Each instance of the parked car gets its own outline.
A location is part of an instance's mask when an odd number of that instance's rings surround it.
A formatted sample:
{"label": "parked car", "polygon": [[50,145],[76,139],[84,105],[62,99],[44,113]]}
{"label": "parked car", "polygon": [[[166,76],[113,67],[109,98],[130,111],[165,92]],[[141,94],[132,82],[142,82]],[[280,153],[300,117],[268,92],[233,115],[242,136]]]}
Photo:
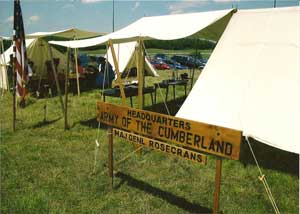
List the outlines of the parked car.
{"label": "parked car", "polygon": [[184,69],[188,69],[188,67],[180,64],[180,63],[175,61],[175,60],[170,59],[166,59],[162,61],[166,63],[172,68],[175,69],[183,70]]}
{"label": "parked car", "polygon": [[152,60],[151,63],[153,66],[155,68],[159,70],[166,70],[170,69],[170,66],[164,62],[160,60]]}
{"label": "parked car", "polygon": [[192,67],[198,68],[202,68],[200,69],[204,68],[205,64],[201,60],[191,56],[174,55],[171,59],[176,60],[174,61],[181,63],[179,64],[184,65],[190,68],[194,68]]}
{"label": "parked car", "polygon": [[164,54],[156,54],[154,57],[155,59],[160,60],[165,60],[169,58]]}

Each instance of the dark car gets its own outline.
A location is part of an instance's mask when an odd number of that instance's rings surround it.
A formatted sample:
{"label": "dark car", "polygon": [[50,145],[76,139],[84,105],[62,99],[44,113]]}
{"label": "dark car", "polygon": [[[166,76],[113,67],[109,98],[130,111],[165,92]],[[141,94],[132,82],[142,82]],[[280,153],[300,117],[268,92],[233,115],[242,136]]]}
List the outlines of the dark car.
{"label": "dark car", "polygon": [[182,65],[178,62],[174,61],[176,60],[168,59],[164,59],[166,60],[162,60],[169,65],[170,65],[171,68],[176,69],[182,70],[184,69],[188,69],[188,67],[184,65]]}
{"label": "dark car", "polygon": [[174,61],[181,63],[179,64],[184,65],[190,68],[201,68],[201,69],[205,66],[205,62],[204,64],[200,59],[190,56],[176,55],[175,55],[170,59],[176,60]]}
{"label": "dark car", "polygon": [[164,54],[156,54],[154,57],[155,59],[160,60],[165,60],[169,58]]}

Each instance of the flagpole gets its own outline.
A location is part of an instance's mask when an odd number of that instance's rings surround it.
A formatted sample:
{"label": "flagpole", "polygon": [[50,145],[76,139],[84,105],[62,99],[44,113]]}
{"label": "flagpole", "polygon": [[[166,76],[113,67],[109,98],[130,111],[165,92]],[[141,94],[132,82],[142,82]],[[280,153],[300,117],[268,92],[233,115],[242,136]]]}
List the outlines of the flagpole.
{"label": "flagpole", "polygon": [[15,55],[16,57],[16,49],[15,42],[16,38],[15,35],[15,31],[14,29],[13,36],[13,58],[11,62],[12,62],[12,66],[13,80],[13,131],[17,130],[16,129],[16,123],[15,125],[16,121],[16,72],[15,67],[16,59]]}

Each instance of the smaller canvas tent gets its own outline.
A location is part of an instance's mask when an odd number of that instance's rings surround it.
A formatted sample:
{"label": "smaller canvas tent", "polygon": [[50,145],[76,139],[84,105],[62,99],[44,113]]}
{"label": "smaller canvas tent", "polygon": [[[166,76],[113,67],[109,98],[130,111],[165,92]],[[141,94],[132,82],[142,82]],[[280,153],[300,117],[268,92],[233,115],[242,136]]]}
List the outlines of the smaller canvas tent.
{"label": "smaller canvas tent", "polygon": [[[6,56],[3,54],[1,54],[0,59],[0,88],[7,90],[9,89],[9,87],[7,75],[7,66],[6,61],[9,59],[4,57]],[[4,40],[11,40],[7,37],[0,36],[0,53],[4,52]]]}
{"label": "smaller canvas tent", "polygon": [[[46,70],[47,70],[45,62],[50,59],[48,48],[48,43],[44,40],[41,38],[36,38],[34,39],[26,39],[25,42],[26,44],[27,56],[29,60],[33,61],[34,64],[33,71],[36,72],[35,75],[45,77],[46,75]],[[62,53],[54,48],[52,49],[53,53],[53,58],[59,58],[60,62],[58,66],[58,71],[62,71],[65,65],[66,60],[66,56]],[[8,49],[0,56],[2,60],[1,59],[1,64],[3,65],[5,62],[8,66],[10,62],[10,57],[13,53],[13,46],[12,46]]]}
{"label": "smaller canvas tent", "polygon": [[[48,42],[49,38],[53,38],[53,37],[61,39],[59,40],[70,39],[74,39],[91,38],[91,37],[103,35],[103,33],[97,33],[85,31],[74,28],[70,28],[65,30],[52,32],[38,32],[31,34],[26,35],[26,42],[25,40],[26,45],[27,55],[28,59],[33,62],[33,67],[32,69],[34,73],[34,78],[46,78],[48,77],[46,61],[48,61],[51,59],[49,53],[48,46],[49,46]],[[13,46],[12,46],[4,52],[0,57],[1,69],[1,79],[7,79],[7,75],[4,69],[5,65],[9,65],[10,61],[10,55],[13,54]],[[63,72],[66,66],[66,55],[54,48],[52,48],[53,59],[59,59],[59,63],[57,67],[57,72]],[[0,87],[4,87],[7,85],[5,81],[1,81]]]}
{"label": "smaller canvas tent", "polygon": [[[122,72],[128,73],[128,72],[131,68],[136,67],[137,55],[137,48],[136,50],[137,43],[135,40],[134,42],[122,43],[113,45],[116,55],[119,67],[120,73],[124,73]],[[147,58],[145,58],[145,75],[150,76],[158,76],[157,72],[156,71],[151,64]],[[114,71],[115,70],[115,66],[114,65],[111,50],[109,47],[107,54],[107,57],[109,62],[113,67]]]}

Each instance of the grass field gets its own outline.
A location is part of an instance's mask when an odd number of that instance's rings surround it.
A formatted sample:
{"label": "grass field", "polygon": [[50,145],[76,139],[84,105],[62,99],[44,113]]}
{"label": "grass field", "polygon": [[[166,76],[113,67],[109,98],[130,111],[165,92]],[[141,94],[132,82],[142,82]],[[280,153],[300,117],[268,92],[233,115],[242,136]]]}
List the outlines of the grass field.
{"label": "grass field", "polygon": [[[117,163],[135,149],[132,145],[116,138],[114,146],[115,173],[114,188],[110,189],[110,180],[107,174],[107,165],[108,149],[106,128],[101,128],[99,132],[100,146],[97,152],[97,160],[95,166],[95,140],[97,136],[96,107],[96,101],[101,99],[99,91],[95,90],[82,93],[81,98],[70,94],[69,107],[69,121],[70,129],[65,132],[59,100],[56,96],[47,100],[30,98],[28,106],[24,109],[17,109],[17,131],[12,133],[12,98],[11,94],[5,94],[1,99],[1,142],[0,147],[1,157],[1,213],[178,213],[210,213],[213,206],[213,199],[215,168],[215,157],[209,155],[207,165],[202,165],[183,160],[147,149],[143,149],[141,153],[133,154],[125,161]],[[262,184],[258,179],[259,174],[245,142],[242,142],[241,157],[239,161],[223,160],[220,202],[220,210],[224,213],[273,213],[272,207]],[[299,156],[272,148],[252,140],[253,147],[281,213],[299,213]],[[150,98],[146,95],[146,109],[162,112],[166,112],[160,95],[156,106],[151,106]],[[177,92],[178,102],[169,101],[168,105],[173,115],[178,109],[178,105],[183,99],[183,91],[179,86]],[[146,84],[149,85],[171,76],[170,72],[159,71],[161,76],[157,78],[147,78]],[[43,108],[46,103],[48,107],[47,122],[43,122]],[[107,102],[120,103],[120,98],[108,98]]]}

